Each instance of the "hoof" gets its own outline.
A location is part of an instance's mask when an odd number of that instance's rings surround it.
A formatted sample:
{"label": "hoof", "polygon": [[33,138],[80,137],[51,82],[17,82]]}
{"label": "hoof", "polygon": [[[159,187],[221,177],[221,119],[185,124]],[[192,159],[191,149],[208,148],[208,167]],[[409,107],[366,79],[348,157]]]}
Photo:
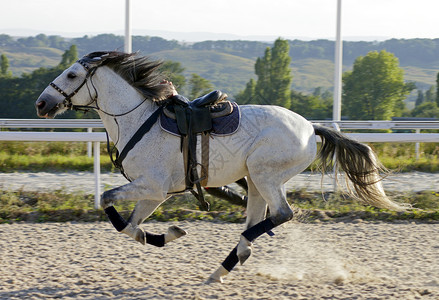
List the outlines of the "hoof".
{"label": "hoof", "polygon": [[237,254],[240,264],[243,265],[246,260],[250,257],[252,251],[251,248],[250,248],[246,249],[246,250],[242,252]]}
{"label": "hoof", "polygon": [[219,283],[223,283],[223,281],[222,277],[226,276],[229,272],[221,265],[205,282],[205,284]]}
{"label": "hoof", "polygon": [[221,278],[216,278],[210,277],[203,283],[205,284],[209,285],[207,284],[219,283],[223,283],[223,279],[220,277]]}
{"label": "hoof", "polygon": [[245,238],[246,237],[241,236],[240,242],[239,242],[237,250],[237,254],[240,264],[243,265],[245,261],[249,258],[252,252],[252,243]]}
{"label": "hoof", "polygon": [[174,225],[168,228],[168,234],[172,234],[177,238],[179,238],[187,234],[187,232],[179,227]]}
{"label": "hoof", "polygon": [[165,244],[181,237],[187,234],[187,232],[177,226],[172,226],[168,228],[168,232],[165,235]]}

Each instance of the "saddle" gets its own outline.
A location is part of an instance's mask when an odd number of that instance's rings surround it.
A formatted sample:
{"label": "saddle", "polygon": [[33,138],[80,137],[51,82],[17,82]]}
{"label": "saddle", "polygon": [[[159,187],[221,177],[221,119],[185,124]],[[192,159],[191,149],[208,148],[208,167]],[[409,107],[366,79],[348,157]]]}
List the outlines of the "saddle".
{"label": "saddle", "polygon": [[179,132],[182,136],[191,133],[199,134],[197,133],[210,132],[212,129],[212,119],[231,114],[233,107],[230,101],[226,101],[228,95],[219,91],[214,91],[210,93],[191,101],[181,95],[177,95],[170,98],[170,103],[165,106],[164,113],[167,117],[176,120]]}
{"label": "saddle", "polygon": [[[218,91],[214,91],[210,93],[191,101],[181,95],[177,95],[169,98],[163,109],[163,113],[160,117],[160,125],[166,132],[181,136],[181,150],[183,154],[185,169],[185,175],[186,189],[191,191],[198,200],[202,209],[209,210],[209,204],[204,198],[201,186],[206,186],[208,179],[209,155],[209,143],[210,135],[218,131],[217,135],[223,133],[224,126],[218,125],[220,120],[224,121],[230,124],[228,117],[234,113],[237,120],[233,130],[230,134],[237,130],[239,123],[239,110],[237,105],[227,100],[227,94]],[[197,136],[201,134],[201,163],[197,162],[196,154]],[[202,169],[199,177],[197,170],[199,165]],[[197,191],[193,190],[196,185]]]}

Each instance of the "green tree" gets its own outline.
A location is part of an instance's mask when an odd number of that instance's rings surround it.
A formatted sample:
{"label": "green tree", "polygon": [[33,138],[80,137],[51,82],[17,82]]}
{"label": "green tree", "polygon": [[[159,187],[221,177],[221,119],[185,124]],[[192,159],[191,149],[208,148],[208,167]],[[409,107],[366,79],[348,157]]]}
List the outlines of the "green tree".
{"label": "green tree", "polygon": [[435,102],[425,102],[415,107],[411,112],[411,116],[421,118],[439,118],[439,109]]}
{"label": "green tree", "polygon": [[430,86],[430,87],[425,93],[425,102],[435,102],[436,100],[435,90],[434,86]]}
{"label": "green tree", "polygon": [[[53,79],[66,69],[65,63],[74,62],[73,55],[76,48],[72,47],[64,53],[62,62],[58,66],[51,68],[40,68],[30,73],[24,73],[19,77],[0,77],[0,97],[3,108],[0,112],[0,118],[35,118],[36,114],[34,106],[35,101],[41,93]],[[62,117],[72,118],[73,117],[83,117],[82,112],[80,115],[76,112],[70,112],[62,115]]]}
{"label": "green tree", "polygon": [[264,56],[256,60],[255,67],[255,73],[258,77],[255,88],[255,94],[259,99],[259,104],[266,104],[277,105],[289,108],[291,104],[290,93],[291,95],[290,89],[292,78],[290,66],[291,59],[289,55],[289,45],[287,41],[280,38],[275,41],[275,42],[272,48],[267,47]]}
{"label": "green tree", "polygon": [[197,74],[193,73],[189,81],[190,91],[189,96],[191,100],[201,96],[212,91],[213,87],[209,80],[206,79]]}
{"label": "green tree", "polygon": [[270,76],[272,93],[276,96],[271,103],[285,107],[289,109],[291,102],[290,97],[290,93],[292,78],[291,71],[290,67],[291,59],[289,55],[289,45],[287,40],[277,39],[274,44],[274,47],[272,48],[271,63],[271,72]]}
{"label": "green tree", "polygon": [[77,46],[75,45],[71,45],[73,46],[70,46],[69,50],[65,51],[62,56],[62,60],[61,61],[60,66],[67,68],[68,67],[78,60],[78,55]]}
{"label": "green tree", "polygon": [[418,95],[415,103],[415,107],[416,107],[423,103],[424,101],[424,95],[423,91],[418,89]]}
{"label": "green tree", "polygon": [[399,67],[399,60],[391,53],[384,50],[379,52],[375,51],[369,52],[366,56],[357,58],[354,63],[353,70],[344,74],[343,79],[343,114],[348,116],[352,119],[365,120],[387,120],[394,116],[401,115],[404,109],[404,100],[414,87],[413,83],[405,83],[404,78],[403,69]]}
{"label": "green tree", "polygon": [[332,96],[327,93],[321,94],[319,90],[315,90],[312,95],[306,95],[300,92],[292,90],[291,93],[291,110],[301,115],[309,120],[323,120],[332,117]]}
{"label": "green tree", "polygon": [[255,64],[255,73],[257,76],[257,81],[255,87],[255,95],[259,98],[256,100],[258,104],[269,104],[272,95],[270,93],[270,78],[271,52],[269,47],[266,47],[265,53],[263,57],[258,57]]}
{"label": "green tree", "polygon": [[3,77],[10,77],[12,76],[12,72],[8,70],[9,68],[9,61],[6,55],[4,54],[3,53],[0,57],[0,76]]}
{"label": "green tree", "polygon": [[236,102],[240,104],[248,104],[252,102],[255,97],[255,91],[256,83],[254,79],[250,79],[250,81],[246,84],[246,88],[237,95],[236,96]]}

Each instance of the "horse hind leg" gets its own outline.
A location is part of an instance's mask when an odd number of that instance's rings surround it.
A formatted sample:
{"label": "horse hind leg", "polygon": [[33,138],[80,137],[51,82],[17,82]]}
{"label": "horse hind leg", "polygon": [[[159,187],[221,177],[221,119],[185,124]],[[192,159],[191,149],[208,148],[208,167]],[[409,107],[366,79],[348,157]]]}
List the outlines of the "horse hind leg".
{"label": "horse hind leg", "polygon": [[[248,200],[246,212],[247,212],[246,224],[245,228],[247,230],[252,227],[264,220],[266,218],[267,210],[267,204],[260,193],[258,191],[251,178],[248,176]],[[241,265],[246,261],[251,254],[252,250],[252,242],[250,241],[241,234],[240,239],[238,244],[237,253],[238,258]]]}
{"label": "horse hind leg", "polygon": [[[230,253],[220,266],[208,279],[206,283],[219,282],[223,282],[223,277],[227,275],[236,265],[239,261],[242,265],[248,259],[251,254],[252,246],[253,241],[264,233],[270,233],[272,229],[279,225],[292,219],[294,213],[286,200],[284,185],[273,186],[275,185],[263,184],[257,189],[252,181],[249,179],[249,202],[248,206],[250,215],[246,225],[247,229],[241,234],[239,243]],[[270,209],[270,217],[265,220],[266,208],[266,201]],[[254,204],[256,208],[249,208]],[[259,193],[259,190],[264,191],[263,193]]]}
{"label": "horse hind leg", "polygon": [[[237,249],[237,255],[240,263],[242,264],[247,260],[251,253],[251,246],[254,240],[265,233],[272,235],[271,230],[276,227],[292,219],[293,217],[293,212],[286,199],[286,195],[284,185],[279,185],[276,187],[268,185],[264,187],[258,187],[261,192],[259,196],[261,200],[266,200],[267,203],[270,210],[270,217],[265,219],[266,208],[265,204],[264,209],[261,213],[258,219],[253,219],[253,222],[249,222],[246,230],[241,234],[239,243]],[[260,222],[255,222],[257,220]]]}
{"label": "horse hind leg", "polygon": [[[229,255],[214,273],[210,275],[206,283],[223,282],[223,277],[229,273],[238,262],[244,263],[247,258],[251,255],[252,249],[252,243],[241,235],[238,245],[233,249]],[[245,226],[246,230],[252,227],[265,219],[267,210],[267,204],[258,191],[250,177],[247,177],[248,187],[247,213],[246,224]]]}

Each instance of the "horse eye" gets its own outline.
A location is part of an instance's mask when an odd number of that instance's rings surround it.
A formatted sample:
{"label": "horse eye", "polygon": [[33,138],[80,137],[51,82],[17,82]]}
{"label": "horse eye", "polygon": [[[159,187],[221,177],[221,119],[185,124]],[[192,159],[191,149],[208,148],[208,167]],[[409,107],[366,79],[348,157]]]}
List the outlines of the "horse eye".
{"label": "horse eye", "polygon": [[73,72],[69,72],[67,75],[67,76],[69,79],[73,79],[77,77],[77,75]]}

